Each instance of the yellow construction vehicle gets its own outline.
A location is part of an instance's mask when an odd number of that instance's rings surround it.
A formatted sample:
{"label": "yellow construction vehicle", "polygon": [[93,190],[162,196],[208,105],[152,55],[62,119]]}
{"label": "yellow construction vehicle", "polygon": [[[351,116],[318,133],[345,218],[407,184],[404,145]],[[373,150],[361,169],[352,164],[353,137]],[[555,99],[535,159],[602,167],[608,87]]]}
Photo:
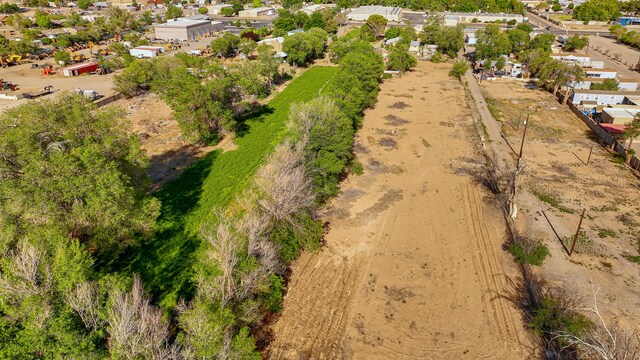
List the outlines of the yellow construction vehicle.
{"label": "yellow construction vehicle", "polygon": [[14,65],[19,64],[22,59],[22,56],[20,55],[12,54],[12,55],[8,57],[7,62],[12,65]]}
{"label": "yellow construction vehicle", "polygon": [[82,54],[74,54],[72,53],[71,55],[72,61],[77,63],[78,62],[82,62],[86,60],[86,56]]}

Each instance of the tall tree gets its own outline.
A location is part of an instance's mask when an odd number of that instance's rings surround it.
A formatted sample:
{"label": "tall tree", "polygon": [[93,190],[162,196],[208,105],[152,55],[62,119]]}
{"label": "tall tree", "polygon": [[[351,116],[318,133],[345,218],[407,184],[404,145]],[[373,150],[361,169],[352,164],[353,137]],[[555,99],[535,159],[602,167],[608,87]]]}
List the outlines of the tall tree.
{"label": "tall tree", "polygon": [[511,52],[511,42],[507,34],[501,31],[498,25],[494,24],[490,24],[483,30],[478,30],[477,34],[476,53],[477,58],[482,59],[490,59],[497,58],[498,56],[507,54]]}
{"label": "tall tree", "polygon": [[0,119],[0,225],[6,235],[12,234],[16,238],[36,233],[60,234],[83,242],[93,251],[103,252],[121,249],[132,242],[137,234],[149,233],[153,229],[158,210],[158,202],[145,195],[151,185],[145,172],[146,160],[141,150],[138,138],[127,131],[123,111],[114,109],[100,109],[82,96],[66,94],[55,100],[33,102],[6,111]]}
{"label": "tall tree", "polygon": [[376,14],[369,16],[364,26],[368,27],[376,38],[379,38],[383,36],[385,32],[385,28],[388,21],[380,15]]}

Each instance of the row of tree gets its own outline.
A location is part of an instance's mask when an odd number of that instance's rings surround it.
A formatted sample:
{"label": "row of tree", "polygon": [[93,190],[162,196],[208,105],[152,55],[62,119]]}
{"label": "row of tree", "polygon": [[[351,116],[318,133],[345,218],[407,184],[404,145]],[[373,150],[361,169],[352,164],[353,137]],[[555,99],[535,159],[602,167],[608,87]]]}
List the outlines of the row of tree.
{"label": "row of tree", "polygon": [[184,332],[185,345],[199,358],[260,358],[253,352],[254,345],[248,329],[260,322],[265,314],[279,312],[283,293],[285,272],[289,263],[294,260],[302,249],[310,250],[318,247],[324,231],[315,214],[316,208],[338,192],[338,182],[352,156],[353,136],[363,110],[374,102],[382,72],[382,60],[370,44],[362,44],[340,58],[338,72],[328,85],[327,95],[291,107],[289,127],[291,138],[278,147],[256,174],[253,185],[237,202],[240,206],[231,211],[217,213],[215,223],[207,225],[202,230],[205,247],[196,267],[197,296],[180,315],[180,324]]}
{"label": "row of tree", "polygon": [[340,24],[341,26],[347,18],[343,15],[345,14],[338,13],[336,9],[324,9],[308,15],[304,12],[300,11],[295,13],[285,9],[278,10],[278,16],[273,24],[274,29],[273,36],[282,36],[289,31],[297,29],[303,29],[308,30],[312,28],[319,28],[324,30],[329,33],[336,33]]}
{"label": "row of tree", "polygon": [[615,24],[610,27],[611,36],[620,42],[631,46],[636,48],[640,48],[640,35],[635,31],[629,30],[617,24]]}

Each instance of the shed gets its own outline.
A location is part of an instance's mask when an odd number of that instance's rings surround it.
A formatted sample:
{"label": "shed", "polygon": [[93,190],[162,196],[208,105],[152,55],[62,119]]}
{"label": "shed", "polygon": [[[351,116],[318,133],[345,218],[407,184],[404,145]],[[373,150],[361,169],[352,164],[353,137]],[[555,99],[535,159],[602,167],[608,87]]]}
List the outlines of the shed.
{"label": "shed", "polygon": [[129,50],[130,55],[131,55],[138,58],[152,58],[157,56],[164,51],[164,47],[152,46],[138,46],[140,47],[136,47]]}
{"label": "shed", "polygon": [[616,124],[622,125],[626,124],[630,122],[634,119],[636,114],[640,113],[640,108],[613,108],[607,107],[602,110],[601,117],[603,123]]}
{"label": "shed", "polygon": [[394,37],[396,38],[389,39],[385,41],[386,46],[387,45],[391,45],[399,42],[402,38],[400,37]]}
{"label": "shed", "polygon": [[89,73],[96,71],[98,67],[98,63],[82,63],[80,64],[76,64],[58,69],[58,74],[67,77],[78,76],[82,74]]}

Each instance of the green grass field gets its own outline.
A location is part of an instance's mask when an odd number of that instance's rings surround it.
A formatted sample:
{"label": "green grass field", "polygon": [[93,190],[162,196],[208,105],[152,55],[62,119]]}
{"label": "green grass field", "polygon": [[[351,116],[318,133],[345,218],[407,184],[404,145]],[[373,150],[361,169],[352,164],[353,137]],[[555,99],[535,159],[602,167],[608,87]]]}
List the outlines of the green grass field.
{"label": "green grass field", "polygon": [[246,120],[245,127],[235,140],[237,149],[223,153],[219,150],[210,153],[189,168],[175,180],[167,184],[155,194],[162,204],[157,230],[153,238],[145,242],[136,250],[116,262],[115,269],[126,273],[136,273],[140,275],[147,289],[165,309],[174,305],[180,296],[190,298],[194,289],[191,279],[195,256],[199,246],[198,231],[202,223],[211,216],[212,210],[224,208],[250,184],[252,176],[265,158],[284,137],[291,103],[308,101],[317,96],[323,87],[336,72],[338,67],[312,67],[296,79],[277,95],[258,113]]}

